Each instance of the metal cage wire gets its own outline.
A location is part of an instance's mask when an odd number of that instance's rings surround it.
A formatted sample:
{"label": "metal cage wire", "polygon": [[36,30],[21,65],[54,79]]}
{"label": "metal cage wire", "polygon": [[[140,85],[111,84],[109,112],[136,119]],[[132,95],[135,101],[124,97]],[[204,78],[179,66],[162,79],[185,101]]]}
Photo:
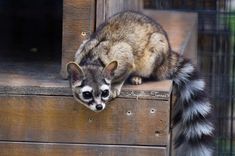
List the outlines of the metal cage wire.
{"label": "metal cage wire", "polygon": [[212,103],[214,106],[214,116],[216,128],[216,133],[215,145],[216,149],[215,156],[235,156],[235,110],[234,104],[235,102],[235,0],[144,0],[144,7],[150,9],[176,10],[181,11],[198,12],[198,64],[208,84],[208,90]]}

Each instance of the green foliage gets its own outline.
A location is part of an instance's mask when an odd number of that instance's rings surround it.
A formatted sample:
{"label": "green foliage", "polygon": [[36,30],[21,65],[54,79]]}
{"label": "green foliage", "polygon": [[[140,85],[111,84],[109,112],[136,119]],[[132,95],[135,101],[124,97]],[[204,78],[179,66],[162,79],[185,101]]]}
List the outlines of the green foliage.
{"label": "green foliage", "polygon": [[233,11],[232,12],[230,19],[230,28],[231,32],[235,33],[235,10]]}

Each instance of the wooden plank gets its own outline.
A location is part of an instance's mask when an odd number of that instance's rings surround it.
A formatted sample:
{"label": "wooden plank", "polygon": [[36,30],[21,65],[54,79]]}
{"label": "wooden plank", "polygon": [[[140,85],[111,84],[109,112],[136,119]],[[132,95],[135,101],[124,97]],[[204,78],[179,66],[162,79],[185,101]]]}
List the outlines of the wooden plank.
{"label": "wooden plank", "polygon": [[119,97],[130,98],[148,99],[163,100],[169,100],[171,95],[172,87],[172,81],[168,80],[164,80],[160,82],[144,82],[143,84],[139,85],[124,85],[123,88]]}
{"label": "wooden plank", "polygon": [[69,61],[73,60],[75,53],[79,46],[85,38],[93,32],[95,24],[94,25],[95,19],[94,20],[95,12],[95,0],[64,0],[63,3],[63,36],[62,55],[61,74],[63,78],[67,78],[66,65]]}
{"label": "wooden plank", "polygon": [[[68,80],[64,80],[60,79],[59,71],[60,67],[58,63],[32,63],[28,62],[24,63],[6,62],[0,62],[0,94],[37,95],[53,95],[72,96],[71,89],[70,89]],[[171,85],[172,85],[171,81],[164,81],[160,82],[147,82],[141,85],[126,85],[124,86],[120,97],[133,98],[137,98],[137,96],[140,98],[159,99],[168,100],[171,93]]]}
{"label": "wooden plank", "polygon": [[166,156],[166,148],[164,147],[158,147],[136,146],[132,146],[110,145],[101,145],[79,144],[72,144],[50,143],[40,143],[18,142],[0,142],[0,146],[1,156],[66,156],[64,155],[73,156],[157,156],[155,155],[162,156]]}
{"label": "wooden plank", "polygon": [[84,143],[120,144],[147,145],[168,145],[169,119],[170,106],[169,101],[141,100],[127,99],[119,98],[112,101],[102,113],[95,113],[78,103],[71,97],[34,96],[1,96],[0,99],[1,103],[0,108],[0,140],[25,141],[61,142]]}

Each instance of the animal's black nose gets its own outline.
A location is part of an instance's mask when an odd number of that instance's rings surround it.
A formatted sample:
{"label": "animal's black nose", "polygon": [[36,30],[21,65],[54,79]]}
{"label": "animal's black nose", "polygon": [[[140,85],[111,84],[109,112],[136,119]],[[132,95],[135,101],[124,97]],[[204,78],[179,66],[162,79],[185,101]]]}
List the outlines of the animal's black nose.
{"label": "animal's black nose", "polygon": [[102,104],[97,104],[96,107],[97,110],[102,110],[103,108]]}

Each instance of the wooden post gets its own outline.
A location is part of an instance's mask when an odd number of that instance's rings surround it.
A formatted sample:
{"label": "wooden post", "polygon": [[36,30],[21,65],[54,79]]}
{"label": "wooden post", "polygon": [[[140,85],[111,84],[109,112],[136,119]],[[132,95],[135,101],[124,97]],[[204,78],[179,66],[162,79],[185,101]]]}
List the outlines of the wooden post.
{"label": "wooden post", "polygon": [[95,23],[95,0],[64,0],[63,11],[63,32],[62,51],[61,72],[60,72],[63,78],[67,78],[66,64],[70,61],[74,60],[74,55],[77,50],[84,39],[88,36],[94,31]]}

